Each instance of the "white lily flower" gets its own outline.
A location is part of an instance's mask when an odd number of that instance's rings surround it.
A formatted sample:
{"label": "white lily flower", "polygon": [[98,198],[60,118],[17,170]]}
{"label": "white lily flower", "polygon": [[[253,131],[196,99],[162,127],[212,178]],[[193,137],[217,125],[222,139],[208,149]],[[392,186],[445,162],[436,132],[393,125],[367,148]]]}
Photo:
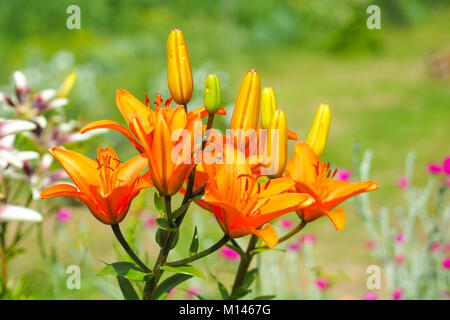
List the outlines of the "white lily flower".
{"label": "white lily flower", "polygon": [[41,222],[43,219],[41,214],[36,211],[21,206],[11,205],[0,205],[0,222],[16,221],[37,222]]}
{"label": "white lily flower", "polygon": [[13,134],[15,134],[20,132],[32,130],[36,129],[36,124],[32,122],[23,120],[0,120],[0,138]]}
{"label": "white lily flower", "polygon": [[16,88],[23,88],[28,87],[27,81],[25,75],[20,71],[16,71],[13,73],[13,77]]}

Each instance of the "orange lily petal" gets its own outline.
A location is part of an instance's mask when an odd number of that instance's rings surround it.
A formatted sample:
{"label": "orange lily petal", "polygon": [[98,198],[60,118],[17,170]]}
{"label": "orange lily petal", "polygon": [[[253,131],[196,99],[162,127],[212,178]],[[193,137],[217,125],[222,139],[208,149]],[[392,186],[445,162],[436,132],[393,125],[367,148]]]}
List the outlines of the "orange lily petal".
{"label": "orange lily petal", "polygon": [[43,200],[44,199],[62,196],[72,197],[76,197],[81,196],[81,192],[74,186],[69,184],[57,184],[47,188],[42,191],[40,196]]}
{"label": "orange lily petal", "polygon": [[332,180],[327,183],[327,185],[331,191],[329,193],[323,200],[326,210],[330,210],[342,202],[351,197],[361,193],[375,190],[378,188],[378,184],[376,182],[372,181],[356,182],[352,183],[336,180]]}
{"label": "orange lily petal", "polygon": [[300,142],[295,145],[294,150],[295,154],[289,161],[286,167],[286,174],[294,180],[296,181],[300,181],[309,186],[311,186],[315,180],[316,175],[316,171],[315,166],[317,166],[319,159],[309,145],[305,142]]}
{"label": "orange lily petal", "polygon": [[346,222],[346,214],[344,210],[345,209],[340,208],[334,211],[327,211],[325,212],[326,214],[332,222],[335,227],[337,231],[341,231],[344,229]]}
{"label": "orange lily petal", "polygon": [[272,225],[268,224],[261,229],[256,229],[254,233],[257,236],[262,240],[263,240],[267,247],[271,248],[275,247],[278,243],[278,239],[277,234],[275,229]]}
{"label": "orange lily petal", "polygon": [[[302,193],[285,193],[272,196],[267,203],[260,207],[260,213],[248,218],[248,222],[253,225],[258,226],[262,225],[282,215],[296,210],[302,208],[309,206],[314,203],[314,199],[310,195]],[[267,201],[265,198],[259,201]]]}
{"label": "orange lily petal", "polygon": [[120,168],[118,173],[117,178],[125,182],[129,182],[134,183],[135,180],[140,174],[144,169],[148,163],[148,161],[145,155],[141,154],[137,156],[120,165]]}
{"label": "orange lily petal", "polygon": [[262,190],[259,195],[261,197],[271,197],[271,196],[285,192],[293,188],[295,184],[291,179],[281,178],[277,178],[268,181],[261,185]]}
{"label": "orange lily petal", "polygon": [[122,115],[129,125],[136,116],[142,124],[144,128],[146,133],[148,133],[150,128],[151,128],[149,120],[151,109],[144,104],[130,93],[127,91],[122,89],[117,91],[116,98],[116,102],[119,109]]}
{"label": "orange lily petal", "polygon": [[79,153],[57,147],[55,147],[51,149],[50,148],[49,153],[58,161],[81,192],[85,193],[89,193],[90,188],[88,187],[91,185],[98,185],[99,183],[97,169],[97,162]]}
{"label": "orange lily petal", "polygon": [[137,148],[139,152],[143,152],[143,148],[139,143],[139,142],[134,139],[130,130],[122,125],[115,121],[109,120],[99,120],[101,121],[97,121],[89,123],[83,127],[79,132],[84,133],[92,130],[97,129],[103,128],[110,129],[117,131],[121,133],[128,139],[129,139],[133,146]]}
{"label": "orange lily petal", "polygon": [[298,136],[296,132],[289,130],[288,131],[288,139],[291,140],[298,140]]}

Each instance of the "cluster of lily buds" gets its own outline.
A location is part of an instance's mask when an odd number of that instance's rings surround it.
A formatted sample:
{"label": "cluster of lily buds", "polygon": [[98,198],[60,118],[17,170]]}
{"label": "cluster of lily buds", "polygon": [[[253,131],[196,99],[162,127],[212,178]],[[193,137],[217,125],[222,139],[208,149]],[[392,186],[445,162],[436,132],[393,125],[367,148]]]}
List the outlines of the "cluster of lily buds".
{"label": "cluster of lily buds", "polygon": [[[333,179],[337,171],[330,169],[330,164],[321,162],[319,158],[326,144],[330,123],[330,112],[327,105],[320,106],[307,141],[298,143],[294,150],[296,155],[288,161],[288,139],[297,139],[297,135],[288,130],[287,117],[284,111],[278,108],[274,90],[268,86],[261,91],[261,77],[253,68],[245,74],[240,86],[229,127],[233,135],[214,135],[214,143],[195,144],[198,130],[204,142],[203,125],[197,126],[201,119],[208,116],[206,128],[210,129],[215,114],[225,114],[221,104],[221,93],[219,79],[215,74],[209,74],[205,79],[204,106],[189,111],[187,106],[191,99],[193,90],[193,80],[187,43],[181,30],[175,29],[169,33],[167,44],[167,84],[172,97],[163,104],[162,96],[157,94],[154,110],[147,95],[145,104],[123,89],[117,92],[117,105],[129,128],[111,120],[101,120],[90,123],[81,129],[82,134],[99,128],[115,130],[126,136],[134,147],[141,153],[141,157],[124,166],[122,179],[118,163],[118,157],[111,149],[105,159],[98,157],[96,162],[74,152],[64,157],[57,155],[62,152],[58,147],[50,152],[60,163],[77,187],[65,185],[52,186],[41,193],[42,198],[70,196],[80,199],[101,222],[108,224],[117,224],[126,216],[131,201],[141,189],[153,186],[164,196],[169,197],[179,192],[189,194],[182,185],[189,180],[199,191],[203,185],[203,200],[197,200],[198,204],[215,215],[222,228],[230,237],[237,238],[252,234],[263,240],[269,248],[278,244],[277,234],[269,222],[286,213],[295,211],[305,223],[327,215],[339,232],[345,225],[345,211],[341,209],[333,210],[341,202],[359,193],[375,190],[378,185],[372,181],[350,183]],[[193,163],[198,147],[203,155],[208,153],[201,149],[223,143],[221,151],[214,150],[226,163],[202,161]],[[109,183],[96,183],[97,176],[102,182],[106,175]],[[258,180],[262,175],[267,177],[265,183]],[[171,108],[172,100],[178,104],[175,108]],[[109,169],[108,173],[102,172],[104,166]],[[115,205],[111,206],[103,205],[109,201]],[[106,193],[102,185],[108,186]]]}

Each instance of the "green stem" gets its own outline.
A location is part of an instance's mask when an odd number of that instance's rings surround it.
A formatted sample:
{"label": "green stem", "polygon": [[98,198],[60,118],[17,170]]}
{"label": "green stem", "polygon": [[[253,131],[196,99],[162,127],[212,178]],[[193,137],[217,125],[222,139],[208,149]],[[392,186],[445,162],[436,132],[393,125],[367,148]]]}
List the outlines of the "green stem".
{"label": "green stem", "polygon": [[165,195],[164,198],[165,205],[167,218],[169,222],[169,223],[172,227],[173,222],[172,215],[171,200],[171,196],[169,195]]}
{"label": "green stem", "polygon": [[241,258],[232,289],[231,298],[232,300],[236,290],[242,285],[245,275],[251,262],[253,257],[252,252],[255,248],[258,238],[254,235],[252,235],[249,242],[247,249],[245,253]]}
{"label": "green stem", "polygon": [[123,248],[134,262],[144,271],[147,273],[151,273],[151,271],[140,259],[129,245],[123,235],[120,229],[119,224],[112,224],[111,227],[115,236]]}
{"label": "green stem", "polygon": [[226,233],[219,241],[210,247],[188,258],[183,259],[171,262],[164,263],[166,264],[164,265],[171,266],[179,266],[184,265],[202,258],[216,251],[225,245],[230,239],[230,238]]}

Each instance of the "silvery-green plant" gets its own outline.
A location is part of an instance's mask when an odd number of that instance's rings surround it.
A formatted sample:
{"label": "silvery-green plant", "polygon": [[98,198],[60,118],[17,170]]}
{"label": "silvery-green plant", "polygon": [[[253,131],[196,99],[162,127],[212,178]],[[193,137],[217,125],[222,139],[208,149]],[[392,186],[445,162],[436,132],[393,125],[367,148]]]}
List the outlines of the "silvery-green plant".
{"label": "silvery-green plant", "polygon": [[[450,283],[450,275],[443,262],[448,256],[448,247],[450,224],[450,205],[446,196],[448,181],[441,175],[431,173],[425,186],[419,187],[412,184],[415,155],[411,153],[406,157],[405,168],[405,175],[399,181],[399,189],[403,196],[403,201],[393,209],[383,206],[376,213],[371,209],[369,194],[360,194],[355,202],[372,245],[372,253],[384,271],[385,289],[392,299],[448,299]],[[368,150],[363,154],[361,163],[356,158],[355,169],[361,179],[367,179],[370,174],[370,167],[373,155],[372,151]]]}

